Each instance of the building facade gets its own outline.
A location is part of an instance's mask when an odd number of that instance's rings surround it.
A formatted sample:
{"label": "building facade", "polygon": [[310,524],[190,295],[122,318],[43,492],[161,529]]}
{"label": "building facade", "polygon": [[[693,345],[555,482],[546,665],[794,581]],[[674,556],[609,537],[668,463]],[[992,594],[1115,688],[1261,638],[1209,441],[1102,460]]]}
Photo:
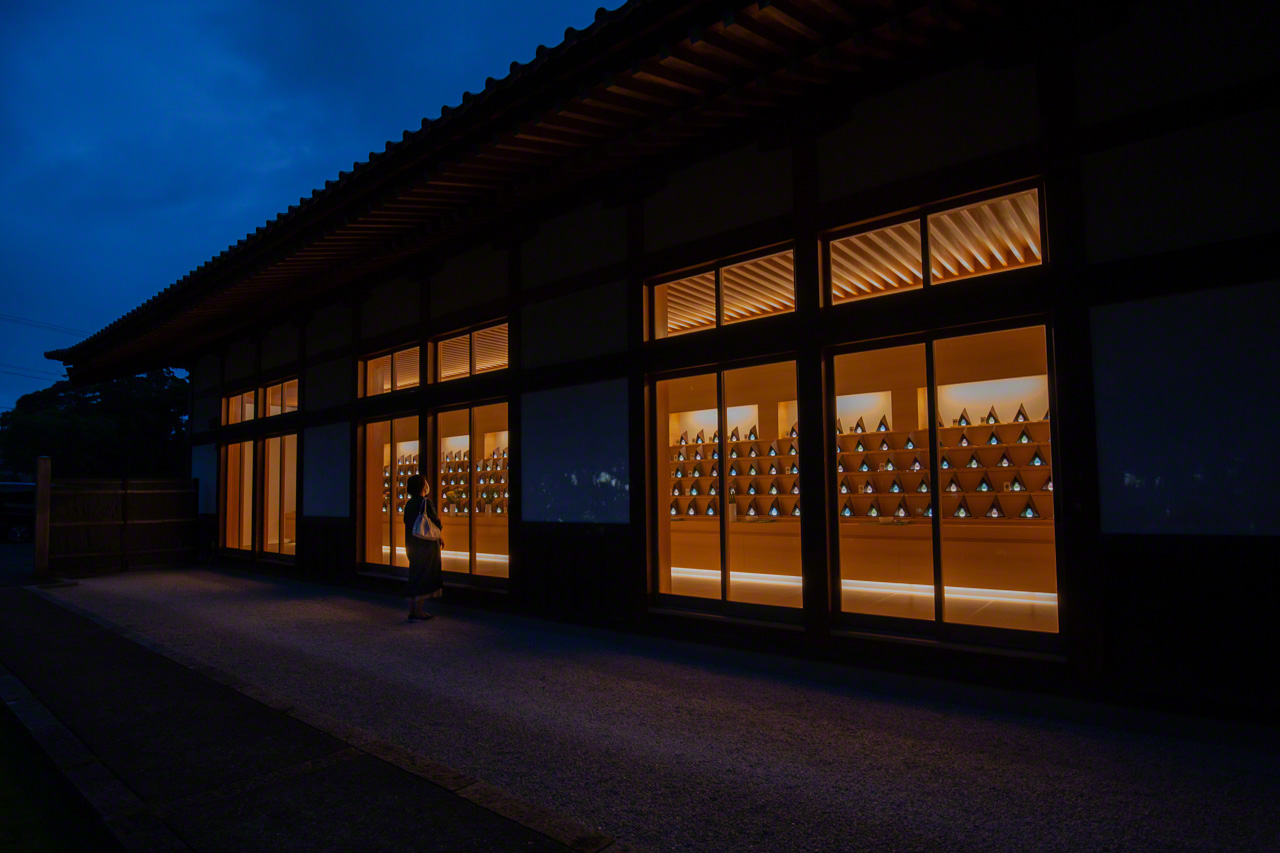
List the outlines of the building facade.
{"label": "building facade", "polygon": [[1259,661],[1274,663],[1276,579],[1264,568],[1277,532],[1271,453],[1227,436],[1274,415],[1276,305],[1270,260],[1277,233],[1275,13],[1184,4],[875,3],[804,0],[736,6],[634,0],[473,96],[392,144],[91,339],[56,354],[81,382],[162,364],[191,371],[192,460],[209,547],[221,561],[321,579],[387,581],[406,575],[402,522],[405,477],[425,473],[443,517],[448,583],[553,615],[666,627],[890,666],[939,668],[1246,707],[1265,705],[1246,684]]}

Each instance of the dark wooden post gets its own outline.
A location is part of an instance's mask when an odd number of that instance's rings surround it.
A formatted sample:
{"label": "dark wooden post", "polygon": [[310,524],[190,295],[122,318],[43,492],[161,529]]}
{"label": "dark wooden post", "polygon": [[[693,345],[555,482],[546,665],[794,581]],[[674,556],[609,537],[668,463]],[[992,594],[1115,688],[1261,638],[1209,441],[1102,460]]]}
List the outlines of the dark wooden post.
{"label": "dark wooden post", "polygon": [[35,547],[33,574],[37,582],[48,580],[49,566],[49,546],[51,491],[51,459],[46,455],[37,458],[37,478],[34,539]]}

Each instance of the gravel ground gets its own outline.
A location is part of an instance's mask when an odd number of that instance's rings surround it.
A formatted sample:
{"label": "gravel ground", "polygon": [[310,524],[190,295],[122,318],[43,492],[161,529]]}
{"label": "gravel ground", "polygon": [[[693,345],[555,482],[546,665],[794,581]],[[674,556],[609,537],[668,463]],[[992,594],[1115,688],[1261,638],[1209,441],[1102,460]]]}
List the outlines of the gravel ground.
{"label": "gravel ground", "polygon": [[1275,732],[1128,713],[1121,728],[1083,722],[1078,702],[1068,716],[1027,712],[1028,698],[915,679],[894,679],[856,669],[570,626],[441,604],[433,622],[406,624],[399,600],[288,581],[196,570],[183,572],[125,574],[49,592],[304,706],[319,710],[626,841],[655,850],[1280,850],[1280,741]]}

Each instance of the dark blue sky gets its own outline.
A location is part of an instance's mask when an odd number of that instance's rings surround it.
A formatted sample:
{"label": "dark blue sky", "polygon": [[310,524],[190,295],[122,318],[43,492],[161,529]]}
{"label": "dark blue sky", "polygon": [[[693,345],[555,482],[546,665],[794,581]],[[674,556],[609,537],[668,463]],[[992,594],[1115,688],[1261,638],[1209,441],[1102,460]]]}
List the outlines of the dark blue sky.
{"label": "dark blue sky", "polygon": [[[463,90],[479,91],[487,76],[505,77],[511,61],[530,61],[538,44],[558,45],[567,27],[589,26],[600,0],[467,0],[463,2],[339,2],[284,0],[89,3],[89,2],[4,3],[0,21],[0,314],[91,332],[114,320],[337,175],[447,105],[459,104]],[[41,354],[74,343],[77,337],[0,321],[0,407],[11,407],[19,395],[47,386],[61,366]]]}

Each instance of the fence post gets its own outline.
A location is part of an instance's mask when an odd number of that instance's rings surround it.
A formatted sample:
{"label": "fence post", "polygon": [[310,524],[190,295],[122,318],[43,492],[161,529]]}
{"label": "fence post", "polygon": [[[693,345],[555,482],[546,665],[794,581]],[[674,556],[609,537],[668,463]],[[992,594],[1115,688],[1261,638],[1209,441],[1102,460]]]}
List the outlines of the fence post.
{"label": "fence post", "polygon": [[33,572],[34,578],[37,582],[48,580],[49,571],[50,521],[51,493],[51,457],[41,455],[37,460],[37,478],[34,539],[35,549]]}

